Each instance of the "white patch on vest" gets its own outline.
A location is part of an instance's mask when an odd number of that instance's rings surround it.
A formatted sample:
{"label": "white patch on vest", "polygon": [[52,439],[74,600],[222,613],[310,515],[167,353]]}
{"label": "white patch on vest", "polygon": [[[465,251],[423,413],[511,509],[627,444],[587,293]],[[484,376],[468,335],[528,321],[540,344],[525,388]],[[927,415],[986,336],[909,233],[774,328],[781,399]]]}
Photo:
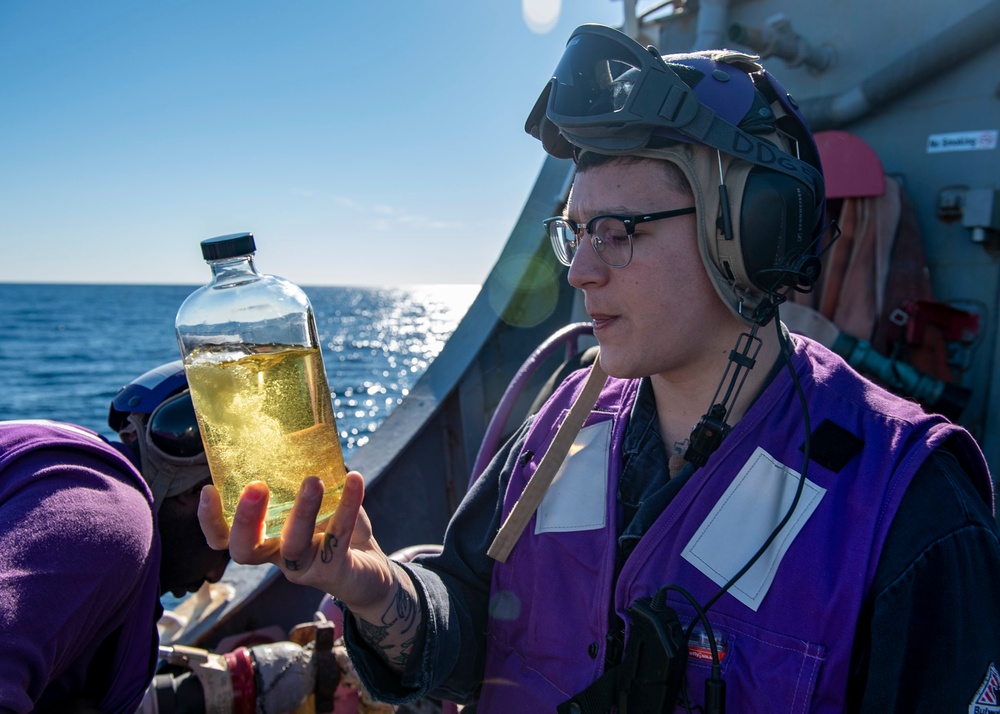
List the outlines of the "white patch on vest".
{"label": "white patch on vest", "polygon": [[[705,519],[682,552],[681,556],[721,587],[743,567],[764,543],[790,507],[800,479],[800,474],[777,461],[762,448],[758,447]],[[794,513],[781,532],[757,561],[727,592],[756,612],[772,584],[776,571],[788,549],[827,491],[807,479]]]}
{"label": "white patch on vest", "polygon": [[995,664],[991,662],[981,685],[973,697],[968,709],[969,714],[1000,714],[1000,675]]}
{"label": "white patch on vest", "polygon": [[603,528],[606,523],[609,454],[612,419],[582,428],[578,433],[565,459],[550,485],[537,510],[535,534],[553,531],[583,531]]}

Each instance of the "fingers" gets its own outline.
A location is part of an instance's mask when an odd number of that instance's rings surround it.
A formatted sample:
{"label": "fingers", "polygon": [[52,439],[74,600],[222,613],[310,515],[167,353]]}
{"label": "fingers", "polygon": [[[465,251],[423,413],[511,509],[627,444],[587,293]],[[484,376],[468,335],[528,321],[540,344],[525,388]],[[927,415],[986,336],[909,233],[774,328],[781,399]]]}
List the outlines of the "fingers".
{"label": "fingers", "polygon": [[270,493],[267,485],[259,481],[250,483],[244,488],[234,514],[229,536],[229,548],[232,559],[237,562],[248,564],[259,564],[269,562],[280,564],[278,557],[278,539],[265,539],[265,518]]}
{"label": "fingers", "polygon": [[[346,476],[340,502],[326,529],[326,534],[339,544],[349,546],[355,539],[355,529],[358,524],[364,495],[364,480],[358,472],[351,471]],[[370,537],[370,526],[365,515],[362,522],[367,526],[368,533]]]}
{"label": "fingers", "polygon": [[353,471],[347,474],[339,506],[329,521],[322,537],[319,560],[323,565],[327,577],[319,580],[318,586],[334,595],[357,613],[374,605],[383,608],[394,587],[395,578],[389,560],[380,549],[372,536],[371,524],[363,507],[364,481],[360,474]]}
{"label": "fingers", "polygon": [[362,508],[365,482],[358,472],[350,472],[347,476],[339,505],[324,531],[316,529],[316,520],[322,504],[324,485],[317,477],[304,478],[279,538],[265,539],[265,519],[270,493],[265,483],[254,482],[246,486],[241,496],[230,527],[226,527],[219,495],[214,486],[203,489],[198,511],[202,528],[211,547],[218,549],[228,547],[233,561],[245,564],[273,563],[282,569],[291,580],[326,588],[345,577],[351,581],[355,565],[348,550],[356,543],[361,550],[377,549],[371,534],[371,525]]}
{"label": "fingers", "polygon": [[351,471],[346,475],[340,503],[337,512],[344,511],[344,517],[349,519],[352,523],[357,519],[357,515],[360,510],[364,497],[364,480],[360,473],[355,471]]}
{"label": "fingers", "polygon": [[198,517],[208,545],[215,550],[223,550],[227,548],[229,543],[229,528],[224,519],[220,496],[214,485],[207,485],[201,490],[198,508]]}
{"label": "fingers", "polygon": [[[358,519],[363,492],[363,481],[355,471],[347,475],[339,504],[333,515],[327,521],[323,532],[318,542],[318,554],[322,563],[335,568],[340,567],[348,556],[348,550],[351,546],[353,529]],[[352,479],[352,473],[356,478]]]}
{"label": "fingers", "polygon": [[[364,492],[363,478],[355,472],[345,483],[340,502],[333,516],[329,519],[325,531],[318,535],[316,524],[325,489],[321,480],[316,477],[307,477],[301,484],[293,507],[282,529],[280,549],[281,561],[279,565],[288,572],[305,571],[312,567],[317,555],[324,564],[342,561],[351,542],[351,535],[358,519]],[[368,524],[367,517],[363,521]]]}
{"label": "fingers", "polygon": [[301,484],[295,502],[282,529],[280,548],[283,568],[288,571],[295,571],[307,569],[311,565],[315,551],[313,537],[316,531],[316,521],[321,505],[325,486],[319,478],[310,475]]}

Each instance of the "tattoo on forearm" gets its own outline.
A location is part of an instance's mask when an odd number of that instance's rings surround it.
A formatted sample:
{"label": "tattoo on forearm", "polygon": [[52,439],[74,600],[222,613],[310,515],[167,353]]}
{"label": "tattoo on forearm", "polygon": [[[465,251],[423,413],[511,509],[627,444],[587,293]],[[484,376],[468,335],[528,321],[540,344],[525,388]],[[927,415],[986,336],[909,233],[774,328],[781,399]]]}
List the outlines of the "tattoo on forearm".
{"label": "tattoo on forearm", "polygon": [[[412,629],[416,623],[419,605],[409,592],[401,585],[397,585],[396,594],[386,611],[381,617],[381,622],[376,624],[359,619],[359,628],[361,636],[368,644],[381,653],[387,662],[404,666],[415,644],[416,633]],[[397,637],[410,635],[400,643],[389,642],[391,630]]]}
{"label": "tattoo on forearm", "polygon": [[413,597],[402,586],[398,586],[397,594],[389,608],[383,616],[383,622],[388,626],[398,623],[402,625],[399,633],[407,635],[416,620],[417,604]]}
{"label": "tattoo on forearm", "polygon": [[397,655],[392,661],[401,666],[405,666],[413,649],[416,637],[411,637],[401,644],[399,653]]}
{"label": "tattoo on forearm", "polygon": [[379,626],[364,620],[358,620],[360,633],[363,639],[370,645],[379,651],[383,648],[381,644],[388,634],[388,628],[383,626]]}
{"label": "tattoo on forearm", "polygon": [[328,532],[324,536],[323,543],[320,555],[322,563],[328,563],[332,561],[334,548],[338,547],[339,542],[336,536]]}

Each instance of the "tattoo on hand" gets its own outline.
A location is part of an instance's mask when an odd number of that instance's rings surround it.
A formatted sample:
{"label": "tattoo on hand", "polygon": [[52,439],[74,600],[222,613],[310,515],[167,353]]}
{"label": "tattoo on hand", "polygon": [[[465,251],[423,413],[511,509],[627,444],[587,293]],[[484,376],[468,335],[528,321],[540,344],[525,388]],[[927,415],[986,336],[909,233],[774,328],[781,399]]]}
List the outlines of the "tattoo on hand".
{"label": "tattoo on hand", "polygon": [[336,536],[328,532],[324,535],[323,544],[320,555],[322,563],[328,563],[332,561],[334,548],[338,547],[339,542]]}
{"label": "tattoo on hand", "polygon": [[286,569],[292,571],[296,571],[300,568],[297,560],[287,559],[284,560]]}

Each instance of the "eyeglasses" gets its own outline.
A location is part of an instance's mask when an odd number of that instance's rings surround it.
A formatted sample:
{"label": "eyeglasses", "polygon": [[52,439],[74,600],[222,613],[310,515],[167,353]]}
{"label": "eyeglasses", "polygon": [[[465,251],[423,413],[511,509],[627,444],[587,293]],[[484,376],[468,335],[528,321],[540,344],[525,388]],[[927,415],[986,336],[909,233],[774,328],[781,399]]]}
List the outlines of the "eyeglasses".
{"label": "eyeglasses", "polygon": [[595,216],[582,226],[567,218],[559,216],[543,220],[557,258],[564,266],[570,266],[580,246],[583,232],[589,234],[595,251],[604,263],[613,268],[623,268],[630,263],[633,253],[633,237],[637,224],[659,220],[696,212],[696,207],[683,208],[647,214],[629,215],[606,214]]}
{"label": "eyeglasses", "polygon": [[185,390],[159,404],[149,417],[146,428],[148,440],[166,455],[179,458],[190,458],[202,453],[204,448],[189,391]]}

